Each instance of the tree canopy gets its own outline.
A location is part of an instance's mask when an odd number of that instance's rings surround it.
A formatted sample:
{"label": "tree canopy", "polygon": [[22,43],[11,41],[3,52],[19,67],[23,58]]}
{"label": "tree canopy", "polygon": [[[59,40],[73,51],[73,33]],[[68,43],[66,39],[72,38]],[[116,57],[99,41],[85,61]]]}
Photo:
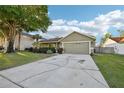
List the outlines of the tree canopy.
{"label": "tree canopy", "polygon": [[14,5],[16,6],[8,5],[4,6],[0,6],[0,28],[3,32],[5,35],[8,42],[8,48],[6,49],[10,50],[7,52],[13,52],[13,48],[15,37],[19,31],[28,31],[26,32],[33,31],[37,31],[39,30],[43,32],[46,32],[48,27],[51,23],[50,18],[48,16],[48,10],[47,6],[43,5],[35,6],[31,5],[33,6]]}
{"label": "tree canopy", "polygon": [[43,32],[47,30],[48,26],[51,24],[50,20],[48,16],[48,13],[47,6],[0,6],[0,22],[4,22],[7,26],[8,23],[8,25],[14,23],[15,23],[17,27],[20,27],[26,31],[33,31],[42,30]]}
{"label": "tree canopy", "polygon": [[33,39],[36,39],[36,42],[38,42],[38,40],[42,38],[42,36],[38,34],[34,35],[33,34]]}
{"label": "tree canopy", "polygon": [[100,46],[102,46],[105,42],[107,39],[111,37],[111,34],[110,33],[106,33],[101,39]]}

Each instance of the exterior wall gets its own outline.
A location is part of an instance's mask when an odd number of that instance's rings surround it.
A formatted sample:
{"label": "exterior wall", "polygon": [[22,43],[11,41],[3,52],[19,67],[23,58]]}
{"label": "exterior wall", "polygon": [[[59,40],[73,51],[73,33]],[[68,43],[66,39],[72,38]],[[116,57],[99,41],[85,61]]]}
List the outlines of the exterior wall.
{"label": "exterior wall", "polygon": [[115,42],[115,41],[108,38],[103,45],[103,47],[106,47],[110,45],[116,44],[118,42]]}
{"label": "exterior wall", "polygon": [[108,39],[103,46],[104,47],[113,47],[116,54],[124,54],[124,44],[120,44],[110,39]]}
{"label": "exterior wall", "polygon": [[92,43],[91,42],[91,47],[95,47],[95,40],[91,38],[84,35],[79,34],[75,32],[71,34],[63,39],[61,42],[66,42],[79,41],[91,41]]}
{"label": "exterior wall", "polygon": [[40,47],[56,47],[56,43],[42,43],[41,42]]}
{"label": "exterior wall", "polygon": [[[20,50],[24,50],[26,48],[32,47],[32,45],[34,42],[35,41],[31,38],[27,36],[22,35],[21,38],[20,46]],[[18,46],[18,34],[15,41],[15,48],[19,47]]]}
{"label": "exterior wall", "polygon": [[61,42],[65,42],[74,41],[94,41],[94,40],[84,35],[79,34],[75,32],[76,33],[73,33],[63,39]]}
{"label": "exterior wall", "polygon": [[0,46],[3,46],[4,44],[4,39],[0,38]]}
{"label": "exterior wall", "polygon": [[115,48],[116,53],[119,54],[124,54],[124,44],[117,44]]}
{"label": "exterior wall", "polygon": [[[26,48],[32,47],[32,45],[34,42],[34,40],[28,36],[23,36],[25,35],[21,36],[20,49],[20,50],[24,50]],[[7,44],[6,39],[4,43],[1,38],[0,40],[0,46],[3,46],[6,50],[7,46],[6,48]],[[18,46],[18,36],[17,34],[15,41],[14,49],[15,48],[19,47]]]}
{"label": "exterior wall", "polygon": [[91,41],[91,47],[94,48],[95,46],[96,41],[95,43],[95,41]]}
{"label": "exterior wall", "polygon": [[49,44],[47,43],[40,43],[40,47],[49,47]]}
{"label": "exterior wall", "polygon": [[116,54],[124,54],[124,44],[114,43],[113,44],[109,44],[105,46],[108,47],[113,47]]}

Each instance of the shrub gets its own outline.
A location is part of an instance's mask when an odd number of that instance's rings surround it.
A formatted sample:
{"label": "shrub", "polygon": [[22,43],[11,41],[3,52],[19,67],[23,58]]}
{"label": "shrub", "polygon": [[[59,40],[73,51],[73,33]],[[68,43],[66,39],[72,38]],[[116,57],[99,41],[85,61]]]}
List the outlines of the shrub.
{"label": "shrub", "polygon": [[28,51],[28,48],[23,49],[26,51]]}
{"label": "shrub", "polygon": [[52,48],[48,48],[54,53],[56,53],[56,49],[54,47],[50,47]]}
{"label": "shrub", "polygon": [[25,48],[26,51],[33,52],[33,48],[31,47],[29,48]]}
{"label": "shrub", "polygon": [[63,48],[59,48],[58,51],[59,54],[62,54],[63,52]]}
{"label": "shrub", "polygon": [[52,54],[54,52],[51,50],[47,50],[47,54]]}
{"label": "shrub", "polygon": [[1,45],[0,48],[0,50],[3,50],[4,49]]}
{"label": "shrub", "polygon": [[39,48],[39,53],[47,53],[48,50],[51,50],[53,52],[51,53],[56,53],[56,50],[53,46],[52,48],[46,47],[42,47],[44,48]]}
{"label": "shrub", "polygon": [[47,53],[48,48],[46,47],[42,48],[39,48],[39,53]]}
{"label": "shrub", "polygon": [[35,47],[34,49],[33,47],[33,52],[36,53],[40,52],[39,51],[39,49]]}
{"label": "shrub", "polygon": [[54,47],[50,48],[48,47],[38,48],[34,47],[36,48],[29,47],[31,48],[25,48],[26,51],[28,51],[36,53],[47,53],[48,50],[51,50],[53,52],[51,53],[56,53],[56,49]]}
{"label": "shrub", "polygon": [[89,54],[92,56],[94,56],[94,53]]}

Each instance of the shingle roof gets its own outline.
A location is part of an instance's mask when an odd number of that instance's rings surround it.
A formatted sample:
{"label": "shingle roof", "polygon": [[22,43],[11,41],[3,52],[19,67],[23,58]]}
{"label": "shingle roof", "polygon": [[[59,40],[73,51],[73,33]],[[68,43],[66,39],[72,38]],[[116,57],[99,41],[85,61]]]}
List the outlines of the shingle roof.
{"label": "shingle roof", "polygon": [[109,38],[117,42],[118,43],[124,43],[124,37],[113,37]]}
{"label": "shingle roof", "polygon": [[60,38],[57,38],[45,39],[38,42],[57,42],[63,37],[58,37]]}
{"label": "shingle roof", "polygon": [[23,31],[21,34],[32,38],[32,35],[27,33],[23,33]]}

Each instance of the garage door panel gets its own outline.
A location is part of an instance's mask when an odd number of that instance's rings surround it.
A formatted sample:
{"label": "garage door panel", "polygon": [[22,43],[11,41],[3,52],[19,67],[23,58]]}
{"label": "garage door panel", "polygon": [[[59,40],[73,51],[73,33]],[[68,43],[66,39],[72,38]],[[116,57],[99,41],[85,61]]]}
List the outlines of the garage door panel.
{"label": "garage door panel", "polygon": [[80,43],[64,43],[64,52],[67,53],[81,54],[89,54],[89,42],[82,42]]}

